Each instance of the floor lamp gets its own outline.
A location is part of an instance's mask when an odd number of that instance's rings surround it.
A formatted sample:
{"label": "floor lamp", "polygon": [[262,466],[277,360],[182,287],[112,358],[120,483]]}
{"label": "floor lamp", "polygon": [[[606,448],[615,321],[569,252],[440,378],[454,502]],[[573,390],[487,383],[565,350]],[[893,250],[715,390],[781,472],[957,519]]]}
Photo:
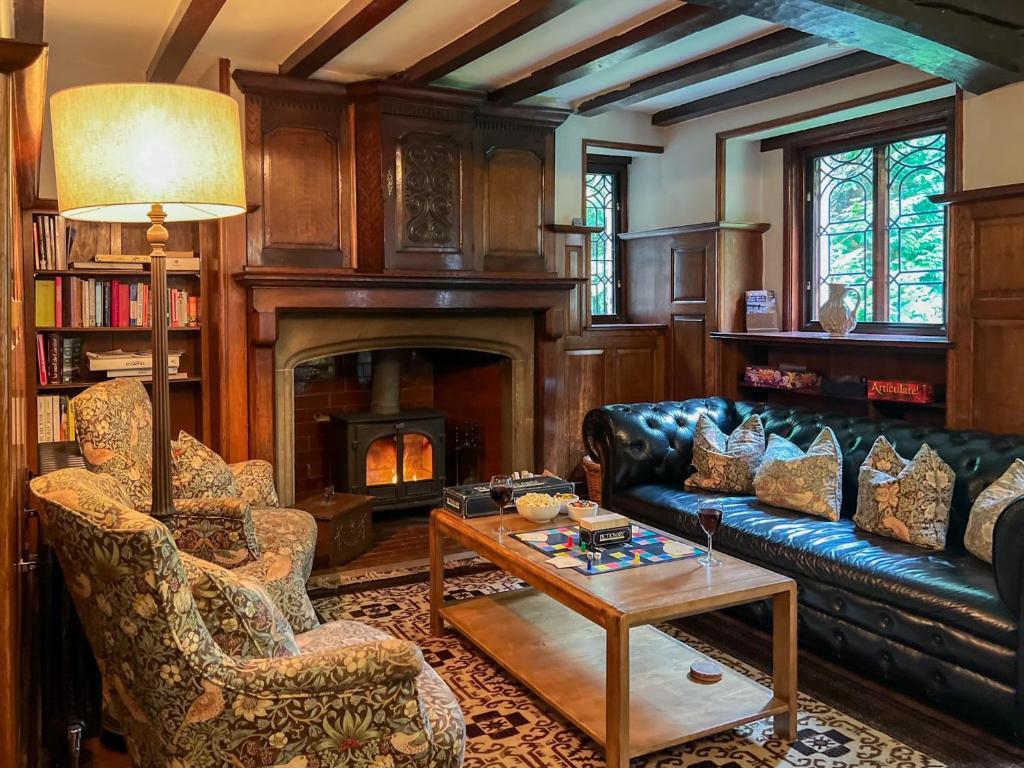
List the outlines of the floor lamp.
{"label": "floor lamp", "polygon": [[86,221],[120,223],[150,223],[146,238],[150,246],[153,438],[152,513],[159,516],[172,513],[169,386],[168,379],[168,303],[165,252],[168,235],[164,222],[211,220],[242,214],[246,209],[238,106],[232,98],[214,91],[167,84],[129,83],[83,86],[58,92],[51,98],[51,117],[59,212],[66,218]]}

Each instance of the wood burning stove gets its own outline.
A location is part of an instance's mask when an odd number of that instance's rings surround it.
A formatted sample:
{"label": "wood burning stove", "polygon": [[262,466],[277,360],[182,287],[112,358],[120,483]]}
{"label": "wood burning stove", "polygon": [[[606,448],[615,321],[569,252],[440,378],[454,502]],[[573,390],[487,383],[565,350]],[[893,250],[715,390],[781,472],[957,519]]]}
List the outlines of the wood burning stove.
{"label": "wood burning stove", "polygon": [[331,413],[331,474],[334,485],[349,492],[375,496],[374,509],[395,509],[441,503],[445,481],[445,415],[434,409],[400,410],[400,385],[401,359],[392,349],[373,353],[373,361],[371,410],[363,413]]}
{"label": "wood burning stove", "polygon": [[375,496],[374,509],[395,509],[441,503],[445,480],[445,418],[442,412],[431,409],[415,409],[387,415],[371,412],[331,414],[332,448],[332,480],[336,487],[355,493]]}

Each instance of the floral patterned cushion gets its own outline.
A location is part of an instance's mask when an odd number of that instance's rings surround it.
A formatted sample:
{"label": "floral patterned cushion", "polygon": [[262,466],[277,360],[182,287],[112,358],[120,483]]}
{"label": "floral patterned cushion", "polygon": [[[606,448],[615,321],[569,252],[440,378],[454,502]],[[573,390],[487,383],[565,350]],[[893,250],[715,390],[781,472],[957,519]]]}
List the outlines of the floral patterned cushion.
{"label": "floral patterned cushion", "polygon": [[172,441],[171,451],[173,472],[172,479],[174,498],[204,498],[237,497],[238,493],[235,486],[234,477],[227,463],[214,451],[182,429],[176,441]]}
{"label": "floral patterned cushion", "polygon": [[857,526],[867,531],[913,544],[920,547],[937,550],[944,549],[955,473],[928,444],[923,444],[911,461],[902,458],[884,436],[879,436],[861,467],[858,482],[858,499],[854,521]]}
{"label": "floral patterned cushion", "polygon": [[255,507],[277,507],[279,503],[275,485],[272,465],[267,461],[255,459],[231,464],[230,468],[238,494],[246,501]]}
{"label": "floral patterned cushion", "polygon": [[753,483],[758,500],[768,504],[825,518],[831,521],[839,520],[842,500],[842,453],[833,431],[826,426],[819,434],[805,452],[788,440],[774,433],[770,438],[762,462],[755,476]]}
{"label": "floral patterned cushion", "polygon": [[969,552],[987,563],[993,563],[993,533],[1000,515],[1011,504],[1024,497],[1024,460],[1017,458],[1001,476],[979,494],[971,508],[964,539],[965,547]]}
{"label": "floral patterned cushion", "polygon": [[140,381],[120,379],[96,384],[75,397],[72,402],[76,423],[76,437],[85,463],[88,469],[114,476],[123,486],[134,504],[148,501],[152,494],[152,415],[149,397]]}
{"label": "floral patterned cushion", "polygon": [[727,437],[710,418],[703,414],[698,419],[693,446],[693,466],[696,472],[684,481],[687,488],[730,493],[752,494],[754,476],[765,452],[765,433],[760,417],[756,414],[749,417]]}
{"label": "floral patterned cushion", "polygon": [[214,640],[226,654],[240,658],[267,658],[298,655],[299,651],[293,631],[284,616],[259,584],[238,574],[241,569],[230,571],[207,561],[182,553],[180,555],[196,606]]}

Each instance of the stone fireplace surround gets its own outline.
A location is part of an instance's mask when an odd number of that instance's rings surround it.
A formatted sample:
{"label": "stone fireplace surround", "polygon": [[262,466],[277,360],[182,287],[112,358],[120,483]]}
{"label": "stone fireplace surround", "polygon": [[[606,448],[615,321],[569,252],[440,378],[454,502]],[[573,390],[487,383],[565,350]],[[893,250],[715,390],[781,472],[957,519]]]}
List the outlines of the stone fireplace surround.
{"label": "stone fireplace surround", "polygon": [[531,467],[534,463],[534,314],[524,312],[478,313],[471,315],[438,312],[425,315],[402,313],[348,313],[335,311],[290,312],[279,319],[274,347],[274,374],[275,468],[277,485],[283,504],[294,502],[295,470],[294,370],[303,362],[320,357],[383,349],[418,349],[439,348],[492,353],[500,356],[508,363],[502,366],[501,404],[504,466]]}

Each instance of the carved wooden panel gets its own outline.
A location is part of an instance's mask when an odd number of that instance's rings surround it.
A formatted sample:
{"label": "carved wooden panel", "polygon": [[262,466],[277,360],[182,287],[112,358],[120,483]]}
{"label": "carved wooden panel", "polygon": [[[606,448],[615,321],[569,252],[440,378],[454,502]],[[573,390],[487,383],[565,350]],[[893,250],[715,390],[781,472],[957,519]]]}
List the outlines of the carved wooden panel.
{"label": "carved wooden panel", "polygon": [[705,389],[705,350],[706,328],[705,318],[701,316],[672,316],[671,334],[672,399],[681,400],[707,395]]}
{"label": "carved wooden panel", "polygon": [[703,246],[697,247],[685,246],[671,248],[671,276],[672,292],[671,297],[672,302],[701,301],[706,301],[706,274],[707,248]]}
{"label": "carved wooden panel", "polygon": [[398,200],[398,228],[402,247],[420,250],[457,251],[461,248],[461,212],[459,204],[461,191],[462,161],[461,149],[453,138],[441,134],[410,132],[399,139],[396,155],[396,181]]}
{"label": "carved wooden panel", "polygon": [[484,232],[485,266],[497,258],[503,259],[502,268],[508,269],[508,260],[543,262],[543,212],[545,185],[543,160],[530,150],[498,147],[488,152],[484,159]]}

